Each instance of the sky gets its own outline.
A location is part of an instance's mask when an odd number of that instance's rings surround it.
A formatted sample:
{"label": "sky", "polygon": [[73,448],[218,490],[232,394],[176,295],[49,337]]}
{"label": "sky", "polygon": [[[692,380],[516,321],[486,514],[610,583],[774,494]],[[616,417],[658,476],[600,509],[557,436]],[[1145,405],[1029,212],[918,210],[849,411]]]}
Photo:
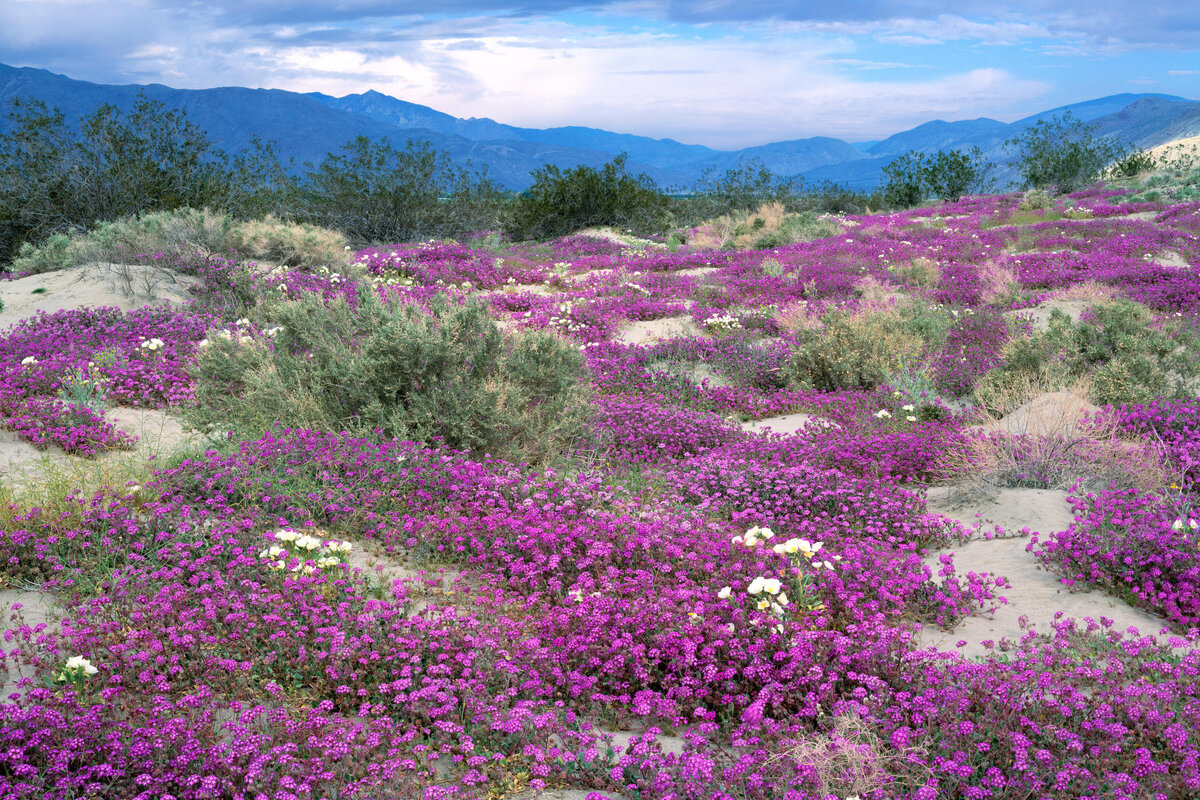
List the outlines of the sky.
{"label": "sky", "polygon": [[580,125],[729,149],[812,136],[832,136],[854,142],[878,139],[934,119],[957,120],[987,116],[1007,122],[1068,103],[1126,92],[1154,92],[1200,99],[1200,3],[1123,0],[983,2],[877,1],[624,0],[594,3],[565,0],[236,0],[2,0],[0,9],[0,63],[41,68],[97,83],[159,83],[178,88],[241,86],[344,95],[374,90],[461,117],[486,117],[527,128]]}

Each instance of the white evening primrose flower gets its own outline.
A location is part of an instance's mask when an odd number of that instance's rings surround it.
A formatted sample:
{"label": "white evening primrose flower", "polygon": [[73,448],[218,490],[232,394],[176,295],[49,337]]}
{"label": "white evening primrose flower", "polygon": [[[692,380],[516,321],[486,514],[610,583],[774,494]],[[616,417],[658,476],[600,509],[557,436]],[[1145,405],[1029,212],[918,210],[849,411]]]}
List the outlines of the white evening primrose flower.
{"label": "white evening primrose flower", "polygon": [[1182,531],[1184,527],[1184,523],[1182,519],[1178,519],[1173,522],[1171,526],[1172,530],[1177,532]]}
{"label": "white evening primrose flower", "polygon": [[766,579],[763,583],[763,590],[770,594],[775,595],[781,592],[781,582],[777,579]]}
{"label": "white evening primrose flower", "polygon": [[314,550],[319,549],[322,545],[321,539],[305,534],[296,539],[295,544],[298,547],[307,550]]}
{"label": "white evening primrose flower", "polygon": [[211,344],[210,339],[204,338],[198,342],[197,347],[202,349],[210,346]]}
{"label": "white evening primrose flower", "polygon": [[773,532],[770,528],[755,526],[747,531],[747,537],[759,537],[765,540],[768,539],[773,538],[775,534]]}
{"label": "white evening primrose flower", "polygon": [[755,578],[750,584],[747,589],[748,594],[754,595],[760,593],[763,589],[766,578],[760,576]]}
{"label": "white evening primrose flower", "polygon": [[285,558],[288,554],[287,550],[277,545],[273,545],[260,551],[259,558],[264,558],[277,559],[282,556]]}
{"label": "white evening primrose flower", "polygon": [[35,356],[30,355],[21,360],[21,366],[34,365],[38,363],[38,362]]}
{"label": "white evening primrose flower", "polygon": [[906,417],[906,421],[911,422],[916,422],[917,420],[916,416],[911,415],[907,415]]}
{"label": "white evening primrose flower", "polygon": [[251,322],[248,318],[239,318],[235,324],[239,327],[246,327],[250,326]]}
{"label": "white evening primrose flower", "polygon": [[316,563],[319,568],[326,569],[338,566],[341,562],[340,558],[332,556],[326,556],[321,558],[317,559]]}
{"label": "white evening primrose flower", "polygon": [[756,605],[757,609],[765,611],[770,607],[771,603],[769,600],[764,598],[758,601]]}
{"label": "white evening primrose flower", "polygon": [[333,552],[342,553],[349,553],[353,548],[352,543],[345,541],[329,544],[328,549]]}
{"label": "white evening primrose flower", "polygon": [[69,670],[76,670],[81,671],[87,675],[97,674],[98,670],[88,659],[81,656],[73,656],[67,660],[65,667]]}
{"label": "white evening primrose flower", "polygon": [[902,410],[906,411],[911,412],[915,410],[915,406],[912,404],[906,404],[902,406]]}
{"label": "white evening primrose flower", "polygon": [[1189,519],[1188,526],[1193,530],[1200,530],[1200,523],[1195,519]]}
{"label": "white evening primrose flower", "polygon": [[781,592],[776,599],[776,602],[781,606],[785,607],[789,605],[790,601],[785,592]]}
{"label": "white evening primrose flower", "polygon": [[283,529],[274,533],[274,539],[278,541],[294,541],[301,535],[291,529]]}
{"label": "white evening primrose flower", "polygon": [[797,552],[800,548],[800,544],[806,540],[793,538],[772,547],[773,551],[779,554],[789,554]]}
{"label": "white evening primrose flower", "polygon": [[726,599],[730,597],[731,593],[731,586],[724,586],[717,594],[718,598],[722,599]]}
{"label": "white evening primrose flower", "polygon": [[874,414],[875,417],[880,419],[889,418],[892,416],[886,409],[882,409]]}

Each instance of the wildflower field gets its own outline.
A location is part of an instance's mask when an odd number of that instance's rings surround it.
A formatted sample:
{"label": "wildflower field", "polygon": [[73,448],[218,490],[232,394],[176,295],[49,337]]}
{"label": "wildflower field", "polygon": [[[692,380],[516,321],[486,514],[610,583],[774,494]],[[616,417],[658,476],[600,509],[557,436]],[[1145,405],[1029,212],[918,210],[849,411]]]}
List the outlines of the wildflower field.
{"label": "wildflower field", "polygon": [[[1144,201],[1103,185],[1027,210],[1018,194],[975,197],[906,212],[829,218],[820,238],[767,250],[714,249],[576,236],[535,244],[479,239],[373,247],[334,262],[268,268],[184,250],[145,257],[197,280],[188,305],[64,310],[23,319],[0,337],[0,412],[8,432],[37,447],[97,459],[135,443],[104,416],[111,407],[158,408],[192,423],[200,439],[109,484],[58,492],[59,482],[3,487],[0,588],[52,594],[62,620],[31,625],[20,608],[5,612],[2,660],[11,682],[0,711],[0,798],[625,798],[629,800],[1198,798],[1200,790],[1200,202]],[[1008,604],[1011,576],[955,569],[953,547],[992,535],[929,510],[926,489],[940,485],[978,494],[1014,488],[1069,492],[1074,523],[1023,537],[1027,553],[1070,593],[1087,589],[1153,617],[1155,626],[1127,632],[1105,617],[1056,619],[971,656],[929,639]],[[1068,431],[988,426],[1038,395],[1073,391],[1089,409]],[[779,417],[807,423],[780,433]]]}

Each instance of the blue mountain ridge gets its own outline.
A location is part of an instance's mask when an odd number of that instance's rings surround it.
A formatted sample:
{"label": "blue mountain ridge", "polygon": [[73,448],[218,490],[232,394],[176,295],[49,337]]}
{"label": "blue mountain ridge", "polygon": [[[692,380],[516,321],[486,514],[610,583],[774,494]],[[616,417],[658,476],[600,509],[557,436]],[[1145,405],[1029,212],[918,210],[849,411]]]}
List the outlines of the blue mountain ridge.
{"label": "blue mountain ridge", "polygon": [[[186,112],[188,120],[206,132],[216,147],[232,154],[247,148],[254,137],[273,142],[283,162],[316,163],[358,136],[385,140],[400,148],[410,140],[421,140],[446,153],[457,163],[484,167],[495,182],[518,191],[531,184],[531,172],[549,164],[568,169],[580,165],[599,166],[621,152],[628,153],[630,170],[644,172],[664,188],[684,189],[708,170],[723,171],[747,159],[758,159],[776,175],[802,177],[811,182],[828,180],[864,190],[878,185],[883,166],[908,149],[926,153],[977,146],[991,158],[1002,161],[1007,155],[1004,142],[1039,120],[1067,110],[1097,127],[1098,132],[1134,146],[1147,147],[1184,136],[1200,134],[1200,102],[1162,94],[1118,94],[1050,109],[1010,124],[987,118],[958,121],[934,120],[877,141],[853,143],[822,136],[770,143],[731,151],[587,127],[521,128],[485,118],[461,118],[374,91],[337,97],[322,94],[236,87],[190,90],[155,84],[106,85],[76,80],[41,69],[0,65],[0,106],[15,98],[38,99],[61,110],[72,123],[106,102],[128,111],[140,94]],[[0,133],[12,125],[6,114],[0,116]]]}

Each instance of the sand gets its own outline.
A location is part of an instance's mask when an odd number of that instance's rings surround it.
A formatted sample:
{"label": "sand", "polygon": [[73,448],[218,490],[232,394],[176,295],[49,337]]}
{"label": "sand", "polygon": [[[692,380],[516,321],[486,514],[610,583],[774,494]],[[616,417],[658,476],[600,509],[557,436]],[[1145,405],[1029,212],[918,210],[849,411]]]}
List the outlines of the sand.
{"label": "sand", "polygon": [[788,435],[794,434],[807,428],[826,427],[834,427],[838,424],[821,416],[799,412],[790,414],[743,422],[740,424],[743,430],[749,432],[765,432]]}
{"label": "sand", "polygon": [[[1157,635],[1166,625],[1166,620],[1098,590],[1073,592],[1061,583],[1059,577],[1043,569],[1034,555],[1026,551],[1029,540],[1023,529],[1044,534],[1066,530],[1074,520],[1065,492],[1034,489],[1003,489],[991,498],[976,498],[955,502],[954,486],[928,490],[929,512],[942,514],[969,527],[981,523],[981,535],[993,534],[997,526],[1007,535],[1018,538],[978,539],[955,547],[930,553],[924,560],[936,577],[942,555],[952,554],[957,576],[984,572],[1005,577],[1012,587],[998,592],[1009,601],[990,618],[971,616],[948,632],[925,625],[918,638],[919,646],[957,652],[967,657],[986,656],[991,652],[982,643],[989,640],[998,643],[1003,638],[1016,644],[1029,631],[1022,628],[1021,618],[1027,618],[1030,629],[1043,634],[1052,634],[1055,615],[1061,611],[1066,618],[1099,620],[1103,617],[1114,621],[1113,629],[1123,631],[1134,627],[1142,635]],[[961,640],[967,642],[963,648],[956,647]]]}
{"label": "sand", "polygon": [[703,331],[697,326],[690,316],[682,315],[646,321],[633,322],[626,326],[614,337],[614,341],[629,344],[643,345],[679,337],[686,337],[703,335]]}
{"label": "sand", "polygon": [[1022,318],[1030,320],[1035,331],[1047,331],[1049,327],[1049,322],[1052,312],[1056,309],[1064,313],[1075,323],[1079,320],[1083,312],[1089,308],[1091,304],[1083,301],[1073,300],[1050,300],[1042,303],[1035,307],[1006,312],[1003,316],[1013,318]]}
{"label": "sand", "polygon": [[142,265],[122,265],[99,263],[33,275],[7,282],[0,282],[0,299],[5,304],[0,314],[0,331],[25,318],[33,316],[40,311],[48,313],[71,309],[114,306],[129,311],[148,305],[180,305],[188,299],[188,287],[200,279],[181,275],[168,269]]}

